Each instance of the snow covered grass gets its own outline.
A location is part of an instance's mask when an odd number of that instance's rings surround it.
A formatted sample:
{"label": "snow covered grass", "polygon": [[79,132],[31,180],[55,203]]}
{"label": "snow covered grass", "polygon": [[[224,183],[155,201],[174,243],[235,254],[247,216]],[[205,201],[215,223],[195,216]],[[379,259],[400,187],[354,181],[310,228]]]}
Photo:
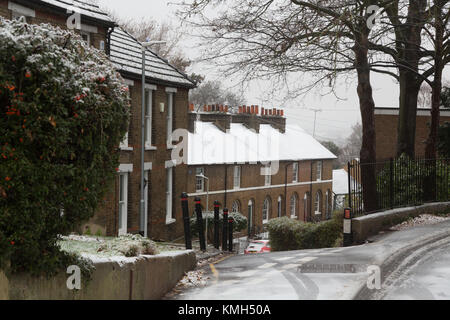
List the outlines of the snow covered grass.
{"label": "snow covered grass", "polygon": [[89,257],[94,256],[98,258],[127,257],[137,257],[141,255],[157,255],[160,251],[160,247],[156,245],[156,243],[139,235],[128,235],[115,238],[88,236],[71,235],[66,237],[62,237],[58,244],[63,251]]}
{"label": "snow covered grass", "polygon": [[413,227],[421,225],[429,225],[439,223],[445,221],[450,220],[450,215],[436,215],[424,214],[424,215],[417,216],[419,217],[409,219],[397,225],[392,227],[390,230],[397,231],[404,230]]}

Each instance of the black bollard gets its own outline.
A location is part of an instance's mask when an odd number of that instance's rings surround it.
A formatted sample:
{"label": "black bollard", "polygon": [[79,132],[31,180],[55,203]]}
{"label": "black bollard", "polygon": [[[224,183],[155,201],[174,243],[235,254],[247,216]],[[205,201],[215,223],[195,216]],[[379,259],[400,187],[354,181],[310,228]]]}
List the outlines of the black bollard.
{"label": "black bollard", "polygon": [[223,211],[223,221],[222,240],[222,251],[227,251],[228,247],[228,240],[227,242],[228,236],[228,214],[229,210],[225,208]]}
{"label": "black bollard", "polygon": [[216,249],[220,249],[220,239],[219,235],[220,231],[220,219],[219,210],[220,206],[218,201],[215,201],[214,206],[214,246]]}
{"label": "black bollard", "polygon": [[183,193],[181,196],[181,202],[183,217],[185,238],[186,250],[192,250],[192,240],[190,226],[190,221],[188,205],[188,198],[187,193]]}
{"label": "black bollard", "polygon": [[228,225],[229,233],[229,251],[232,252],[233,252],[233,226],[234,220],[231,216],[228,220],[229,226]]}
{"label": "black bollard", "polygon": [[195,207],[197,218],[197,223],[199,231],[199,234],[200,248],[202,251],[206,251],[206,245],[204,229],[203,222],[202,210],[201,206],[201,202],[200,198],[195,198]]}

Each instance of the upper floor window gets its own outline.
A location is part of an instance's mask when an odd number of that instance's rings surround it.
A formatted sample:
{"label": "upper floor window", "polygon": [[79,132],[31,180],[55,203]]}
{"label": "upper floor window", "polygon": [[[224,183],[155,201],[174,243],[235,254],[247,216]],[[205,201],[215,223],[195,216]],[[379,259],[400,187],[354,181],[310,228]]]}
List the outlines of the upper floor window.
{"label": "upper floor window", "polygon": [[167,98],[167,144],[169,148],[172,147],[172,136],[174,128],[174,110],[175,98],[175,94],[178,90],[174,88],[166,88]]}
{"label": "upper floor window", "polygon": [[239,189],[241,184],[241,167],[239,166],[235,166],[234,169],[234,189]]}
{"label": "upper floor window", "polygon": [[82,30],[81,35],[82,39],[85,41],[88,46],[92,45],[91,44],[91,38],[90,33],[86,32],[83,32]]}
{"label": "upper floor window", "polygon": [[265,186],[270,186],[272,184],[272,180],[271,169],[270,167],[265,167]]}
{"label": "upper floor window", "polygon": [[204,192],[204,178],[202,177],[204,174],[204,168],[196,168],[196,192]]}
{"label": "upper floor window", "polygon": [[36,14],[35,10],[24,6],[19,4],[12,1],[8,1],[8,9],[11,10],[12,14],[11,15],[11,19],[14,20],[24,17],[28,23],[28,18],[32,17],[33,19],[36,15]]}
{"label": "upper floor window", "polygon": [[316,173],[317,181],[321,181],[322,180],[323,170],[323,163],[322,161],[318,161],[317,164]]}
{"label": "upper floor window", "polygon": [[293,163],[293,178],[292,178],[294,183],[299,181],[299,164],[297,163]]}
{"label": "upper floor window", "polygon": [[[131,120],[130,118],[130,123],[129,128],[126,134],[125,135],[124,140],[121,142],[120,147],[123,150],[131,149],[133,148],[129,148],[129,133],[131,126]],[[129,81],[125,80],[127,81],[129,85],[128,86],[130,98],[132,98],[132,88],[133,86],[132,81]]]}

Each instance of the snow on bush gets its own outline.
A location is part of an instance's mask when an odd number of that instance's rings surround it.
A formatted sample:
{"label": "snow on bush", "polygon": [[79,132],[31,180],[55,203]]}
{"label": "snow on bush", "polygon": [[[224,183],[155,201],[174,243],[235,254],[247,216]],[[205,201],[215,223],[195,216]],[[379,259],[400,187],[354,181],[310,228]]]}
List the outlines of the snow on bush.
{"label": "snow on bush", "polygon": [[129,257],[137,257],[141,255],[155,255],[159,253],[156,243],[139,235],[127,235],[116,238],[107,238],[70,235],[71,236],[62,237],[58,244],[63,251],[79,255],[86,254],[91,256],[106,257],[122,256]]}
{"label": "snow on bush", "polygon": [[11,21],[0,18],[0,233],[0,260],[10,260],[12,272],[26,271],[35,274],[51,274],[68,265],[74,258],[61,253],[57,244],[58,235],[67,234],[92,216],[98,204],[109,189],[119,164],[118,147],[127,130],[130,104],[128,90],[122,79],[104,53],[86,45],[79,35],[47,24],[29,25],[23,20]]}

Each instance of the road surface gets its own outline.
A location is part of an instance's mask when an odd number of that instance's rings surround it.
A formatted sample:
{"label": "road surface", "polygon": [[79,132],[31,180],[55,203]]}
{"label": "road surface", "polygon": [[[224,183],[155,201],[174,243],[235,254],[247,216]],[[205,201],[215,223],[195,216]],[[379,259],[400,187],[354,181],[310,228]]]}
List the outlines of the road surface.
{"label": "road surface", "polygon": [[[209,279],[204,287],[188,289],[171,298],[182,300],[287,300],[386,299],[450,299],[450,222],[444,222],[437,225],[416,227],[409,230],[386,233],[372,243],[348,248],[340,248],[283,252],[255,255],[245,255],[234,256],[214,265],[207,266],[205,270]],[[381,270],[381,289],[368,289],[367,284],[371,274],[367,271],[374,266]]]}

